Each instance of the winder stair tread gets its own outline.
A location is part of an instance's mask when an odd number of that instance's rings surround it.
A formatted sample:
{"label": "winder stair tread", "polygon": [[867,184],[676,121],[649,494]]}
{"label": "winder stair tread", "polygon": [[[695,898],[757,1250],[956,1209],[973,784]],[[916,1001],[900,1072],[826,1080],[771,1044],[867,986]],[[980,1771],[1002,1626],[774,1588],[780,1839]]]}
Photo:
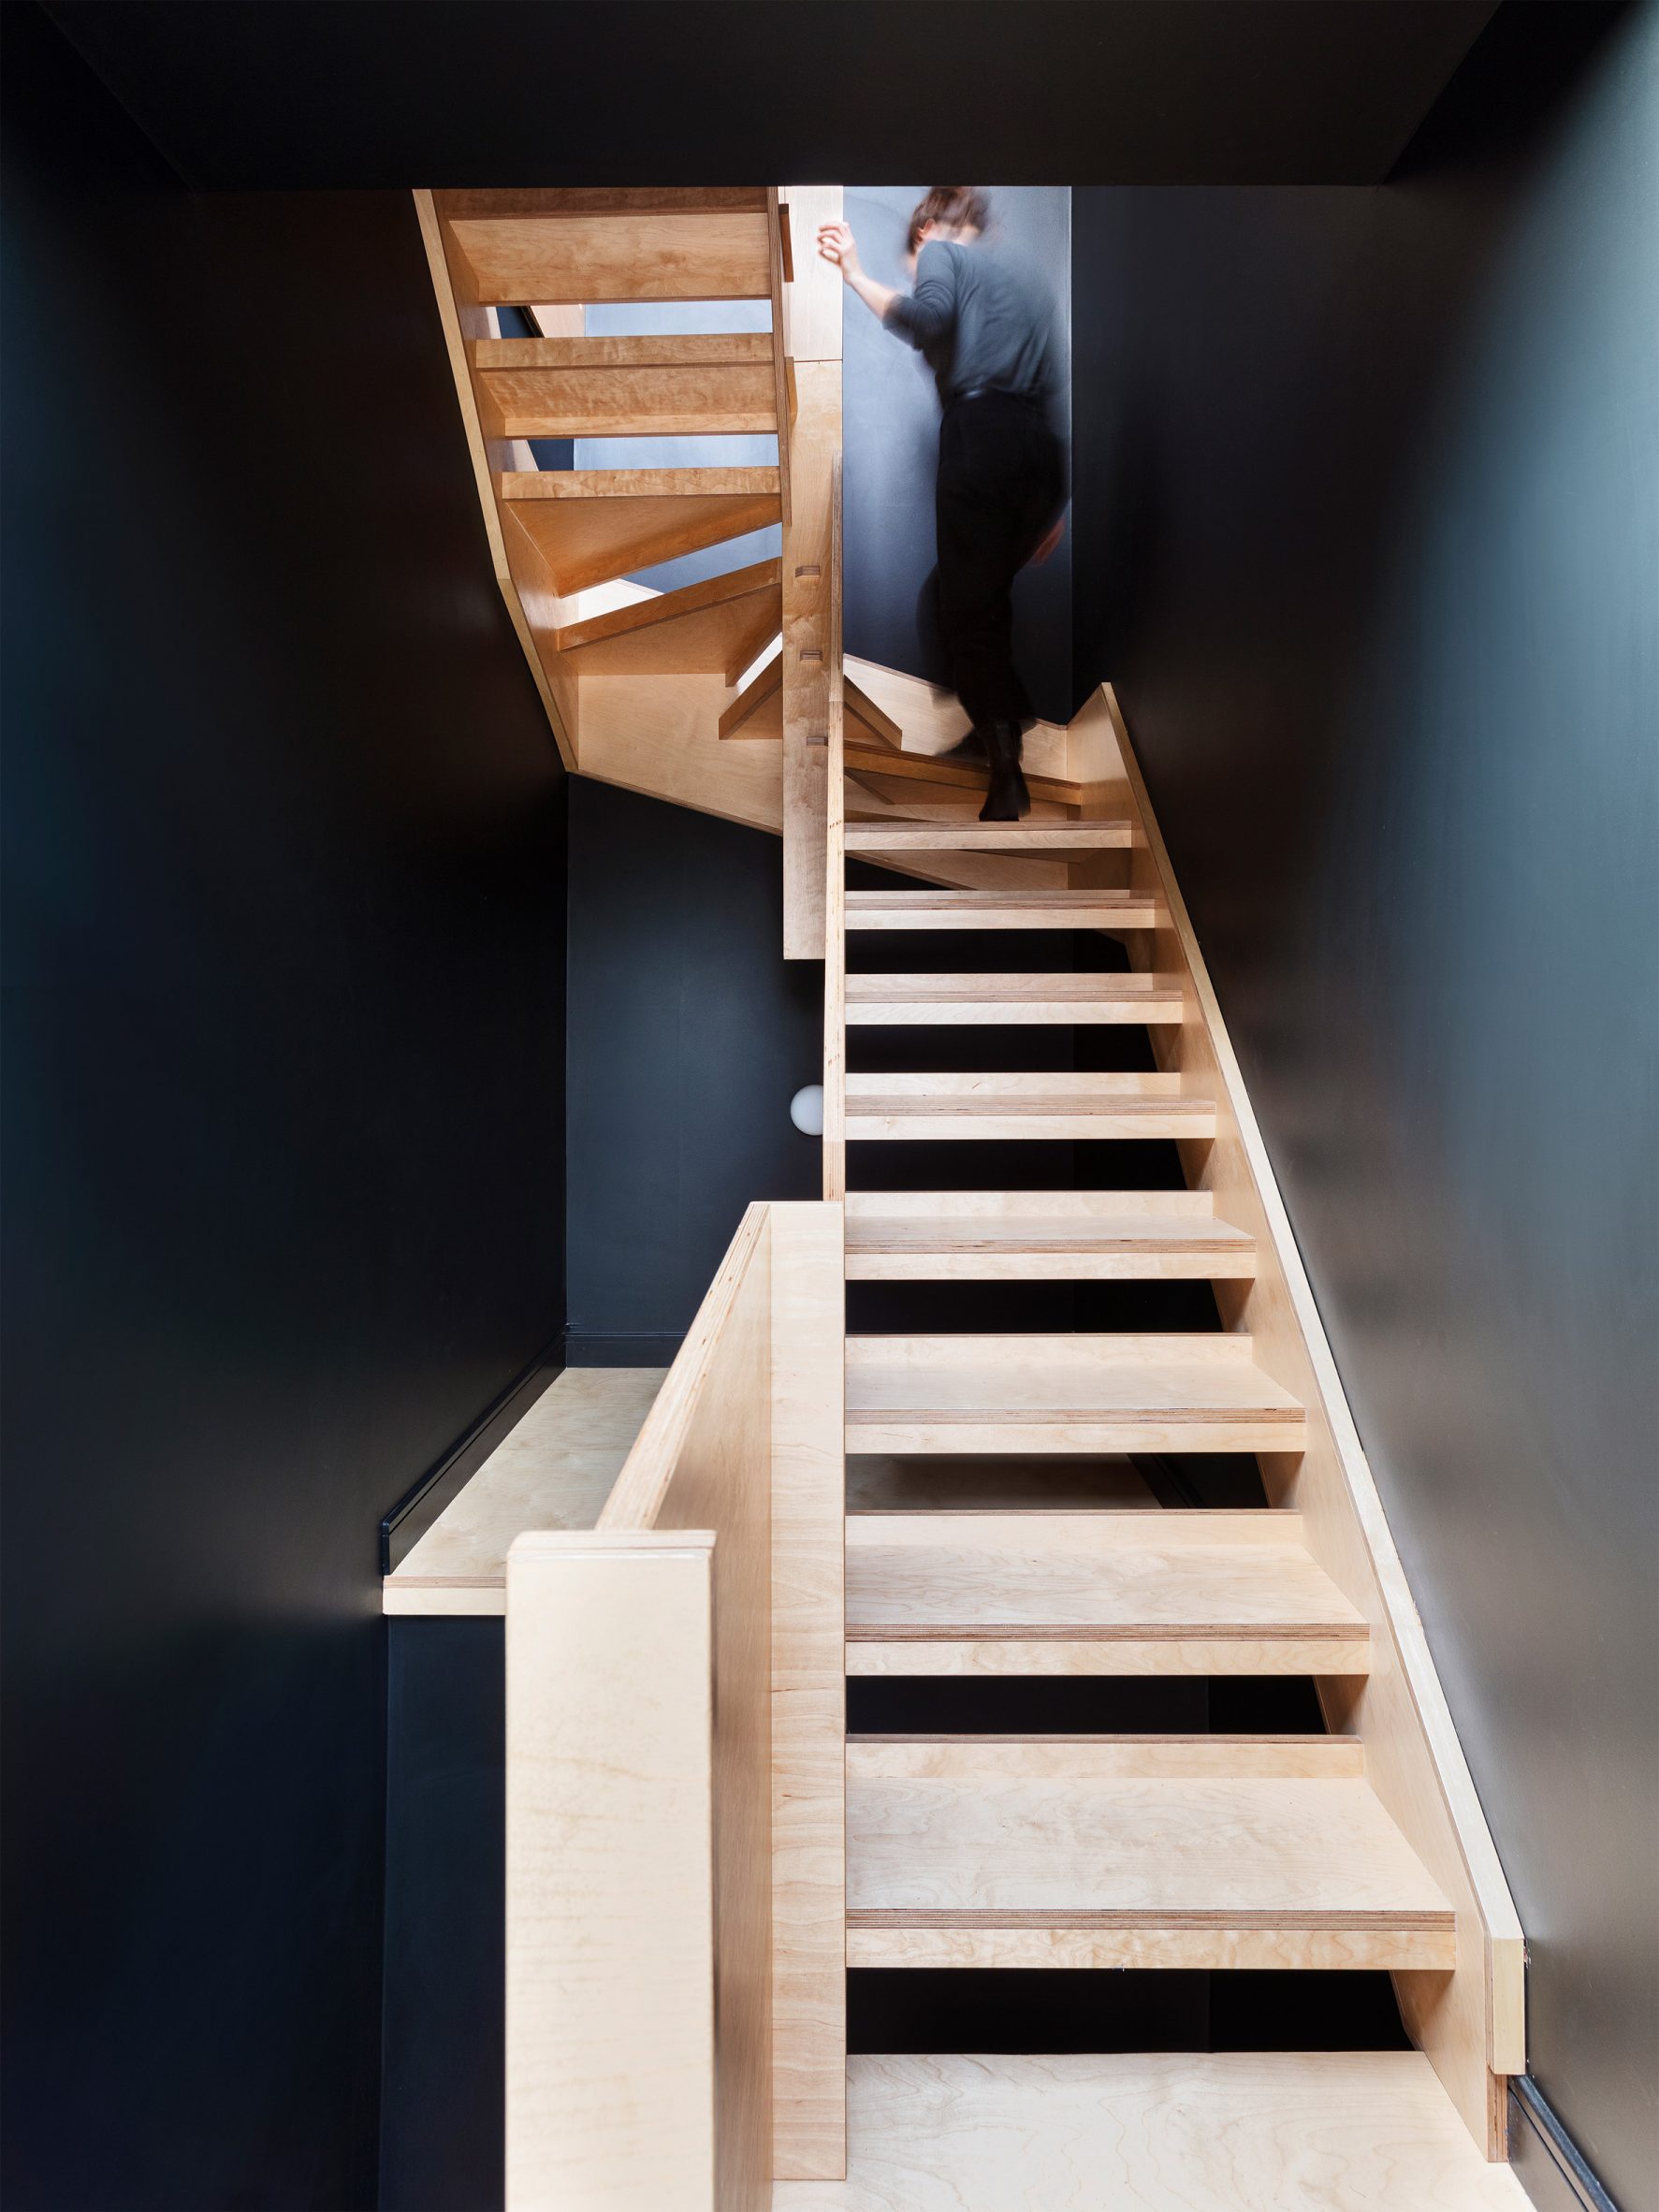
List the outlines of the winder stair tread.
{"label": "winder stair tread", "polygon": [[572,657],[580,674],[627,674],[720,673],[732,684],[777,634],[780,617],[780,561],[772,559],[667,592],[650,593],[627,604],[561,627],[556,634],[560,650]]}
{"label": "winder stair tread", "polygon": [[1309,1737],[850,1738],[847,1755],[848,1965],[852,1966],[1366,1969],[1448,1971],[1457,1960],[1453,1911],[1369,1785],[1357,1739]]}
{"label": "winder stair tread", "polygon": [[498,480],[511,522],[530,537],[547,564],[555,589],[565,596],[778,523],[781,515],[778,469],[688,469],[506,472]]}
{"label": "winder stair tread", "polygon": [[1364,1674],[1370,1662],[1368,1624],[1307,1550],[1300,1514],[1283,1511],[1034,1511],[855,1512],[847,1521],[847,1662],[849,1674]]}

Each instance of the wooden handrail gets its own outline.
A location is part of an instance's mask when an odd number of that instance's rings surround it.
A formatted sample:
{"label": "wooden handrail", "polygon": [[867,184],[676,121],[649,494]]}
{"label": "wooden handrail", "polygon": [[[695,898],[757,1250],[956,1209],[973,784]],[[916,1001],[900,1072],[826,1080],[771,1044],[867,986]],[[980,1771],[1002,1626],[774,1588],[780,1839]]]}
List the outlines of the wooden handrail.
{"label": "wooden handrail", "polygon": [[693,2212],[765,2205],[774,2173],[834,2175],[844,2157],[843,1378],[840,1209],[816,1202],[749,1207],[593,1531],[525,1534],[507,1561],[507,2207],[517,2212],[574,2202],[674,2205]]}

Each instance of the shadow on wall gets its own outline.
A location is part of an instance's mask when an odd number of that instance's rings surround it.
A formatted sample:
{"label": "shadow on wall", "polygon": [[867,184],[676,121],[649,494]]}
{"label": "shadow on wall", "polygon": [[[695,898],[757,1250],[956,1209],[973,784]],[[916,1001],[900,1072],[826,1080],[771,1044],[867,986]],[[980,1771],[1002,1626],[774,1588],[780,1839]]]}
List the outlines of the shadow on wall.
{"label": "shadow on wall", "polygon": [[[925,663],[915,611],[918,594],[934,563],[934,501],[939,411],[932,375],[919,353],[885,332],[855,297],[844,301],[846,648],[854,655],[942,682],[942,671]],[[1046,564],[1025,572],[1015,592],[1015,651],[1040,716],[1064,722],[1071,714],[1071,559],[1069,536]],[[1010,250],[1031,255],[1053,288],[1059,313],[1064,357],[1069,362],[1070,309],[1070,193],[1068,187],[992,187],[993,209]],[[844,204],[866,269],[880,283],[910,288],[903,257],[909,214],[928,188],[910,186],[848,188]],[[1070,436],[1070,392],[1061,423]]]}

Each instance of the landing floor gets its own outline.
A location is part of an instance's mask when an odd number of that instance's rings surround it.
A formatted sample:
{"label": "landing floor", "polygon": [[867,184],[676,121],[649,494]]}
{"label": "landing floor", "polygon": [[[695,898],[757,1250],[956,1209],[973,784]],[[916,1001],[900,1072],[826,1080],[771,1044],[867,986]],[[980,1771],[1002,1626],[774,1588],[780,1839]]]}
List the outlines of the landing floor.
{"label": "landing floor", "polygon": [[772,2212],[1530,2212],[1530,2204],[1509,2169],[1483,2161],[1421,2053],[855,2058],[849,2062],[851,2165],[847,2182],[776,2183]]}

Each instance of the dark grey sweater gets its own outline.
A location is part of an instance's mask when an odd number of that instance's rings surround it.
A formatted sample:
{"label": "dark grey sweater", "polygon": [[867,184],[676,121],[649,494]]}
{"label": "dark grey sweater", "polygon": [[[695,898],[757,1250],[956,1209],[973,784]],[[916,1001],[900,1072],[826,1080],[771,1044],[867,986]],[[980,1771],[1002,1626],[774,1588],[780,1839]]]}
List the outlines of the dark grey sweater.
{"label": "dark grey sweater", "polygon": [[983,241],[971,244],[930,240],[921,250],[913,293],[894,298],[883,318],[885,327],[919,349],[933,369],[942,404],[964,392],[982,387],[1008,390],[1051,406],[1058,388],[1055,301],[1030,264]]}

